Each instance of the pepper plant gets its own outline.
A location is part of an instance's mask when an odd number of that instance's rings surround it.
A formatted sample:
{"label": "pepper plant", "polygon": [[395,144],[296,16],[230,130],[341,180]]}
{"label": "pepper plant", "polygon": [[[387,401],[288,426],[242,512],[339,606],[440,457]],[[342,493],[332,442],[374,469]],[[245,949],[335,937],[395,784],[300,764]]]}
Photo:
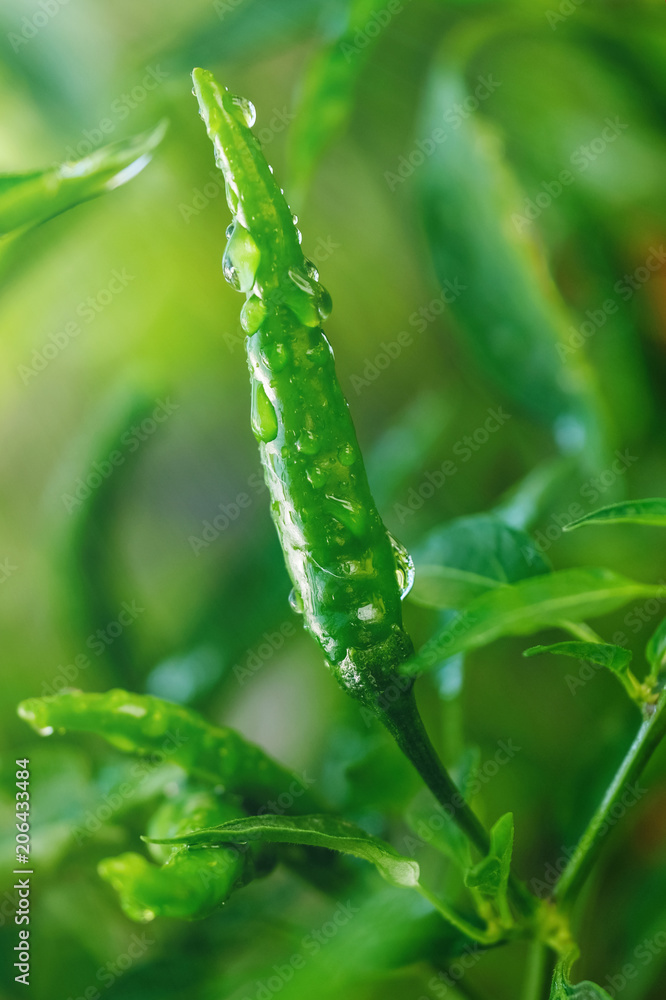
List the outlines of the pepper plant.
{"label": "pepper plant", "polygon": [[[370,861],[389,883],[419,892],[463,941],[488,949],[521,937],[533,943],[524,992],[526,1000],[543,996],[543,970],[554,963],[550,998],[610,996],[591,981],[572,985],[571,968],[579,953],[570,922],[570,913],[604,844],[614,806],[643,769],[666,732],[666,695],[662,694],[666,629],[663,622],[648,644],[649,671],[639,680],[630,667],[631,652],[596,635],[586,621],[660,589],[598,568],[552,571],[526,532],[501,513],[473,519],[457,559],[450,551],[466,534],[454,525],[436,531],[424,544],[425,566],[417,577],[416,598],[422,605],[450,611],[445,626],[416,653],[402,622],[402,602],[414,583],[414,565],[408,553],[384,526],[372,496],[349,409],[336,376],[331,347],[322,329],[332,305],[314,264],[305,257],[296,220],[252,130],[256,115],[251,103],[220,86],[209,71],[194,70],[194,91],[223,176],[231,217],[223,263],[225,279],[247,297],[241,313],[252,389],[252,427],[259,446],[274,519],[293,586],[290,600],[344,691],[379,718],[444,810],[448,840],[463,836],[455,856],[465,886],[460,898],[450,898],[443,886],[424,884],[418,864],[361,827],[330,811],[306,790],[288,816],[255,809],[295,781],[285,769],[231,730],[214,729],[193,712],[160,700],[119,690],[103,695],[72,692],[23,702],[18,713],[42,734],[68,730],[96,731],[125,752],[147,755],[174,726],[183,742],[172,758],[189,776],[179,793],[159,807],[144,838],[160,867],[136,852],[100,861],[99,874],[117,890],[124,910],[134,920],[205,917],[236,890],[274,867],[281,845],[324,848]],[[574,638],[525,650],[527,656],[555,653],[597,664],[613,672],[644,718],[636,737],[548,899],[533,895],[513,868],[514,814],[508,810],[487,831],[438,757],[419,715],[413,691],[416,675],[504,635],[528,635],[546,627],[558,628]],[[611,504],[567,526],[624,522],[666,524],[666,499]]]}

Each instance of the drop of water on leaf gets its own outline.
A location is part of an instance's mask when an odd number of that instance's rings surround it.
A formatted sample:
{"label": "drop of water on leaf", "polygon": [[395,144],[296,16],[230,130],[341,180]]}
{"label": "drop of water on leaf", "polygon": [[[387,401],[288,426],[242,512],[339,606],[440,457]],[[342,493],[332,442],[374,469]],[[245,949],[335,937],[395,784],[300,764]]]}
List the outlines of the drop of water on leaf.
{"label": "drop of water on leaf", "polygon": [[319,281],[319,274],[318,270],[315,265],[311,260],[306,258],[305,261],[305,269],[307,274],[309,278],[315,281]]}
{"label": "drop of water on leaf", "polygon": [[236,109],[240,112],[244,122],[248,128],[252,128],[256,121],[256,110],[252,102],[246,98],[238,96],[232,96],[232,103]]}
{"label": "drop of water on leaf", "polygon": [[400,591],[401,599],[405,598],[411,589],[413,585],[415,577],[415,569],[413,561],[406,548],[394,538],[392,534],[388,532],[389,541],[393,550],[396,572],[396,577]]}
{"label": "drop of water on leaf", "polygon": [[278,432],[278,425],[276,412],[264,388],[263,384],[255,379],[252,383],[252,405],[251,416],[252,428],[257,440],[267,443],[275,439]]}
{"label": "drop of water on leaf", "polygon": [[296,443],[299,452],[309,455],[315,455],[320,451],[321,443],[319,438],[313,429],[304,429],[299,436]]}
{"label": "drop of water on leaf", "polygon": [[326,471],[321,467],[317,465],[312,465],[306,471],[306,477],[313,487],[318,488],[324,485],[328,478]]}
{"label": "drop of water on leaf", "polygon": [[347,467],[353,465],[356,460],[356,450],[351,443],[347,443],[338,451],[338,458],[341,464]]}
{"label": "drop of water on leaf", "polygon": [[228,226],[225,231],[225,235],[228,241],[232,237],[235,227],[235,222],[231,222]]}
{"label": "drop of water on leaf", "polygon": [[289,594],[289,602],[290,606],[295,613],[301,615],[304,611],[304,607],[302,599],[299,593],[298,593],[294,587]]}
{"label": "drop of water on leaf", "polygon": [[266,307],[263,301],[257,295],[252,295],[246,301],[241,309],[240,318],[241,325],[244,331],[249,335],[254,334],[260,327],[266,315]]}
{"label": "drop of water on leaf", "polygon": [[262,359],[270,371],[276,373],[281,371],[287,366],[291,359],[291,354],[287,346],[281,343],[267,345],[261,352]]}
{"label": "drop of water on leaf", "polygon": [[227,245],[222,263],[225,278],[235,289],[245,292],[250,291],[253,287],[261,256],[258,246],[248,231],[241,224],[236,224],[232,235]]}

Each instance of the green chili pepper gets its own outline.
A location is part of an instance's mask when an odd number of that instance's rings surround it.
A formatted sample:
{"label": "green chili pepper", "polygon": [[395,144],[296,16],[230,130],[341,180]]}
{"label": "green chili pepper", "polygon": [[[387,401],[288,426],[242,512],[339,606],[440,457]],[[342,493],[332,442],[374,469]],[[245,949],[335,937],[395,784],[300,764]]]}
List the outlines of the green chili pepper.
{"label": "green chili pepper", "polygon": [[[485,856],[490,839],[441,764],[422,726],[409,679],[398,675],[397,668],[412,653],[412,643],[402,624],[401,600],[413,581],[413,566],[405,550],[389,535],[374,504],[348,407],[335,374],[333,353],[320,325],[330,313],[331,301],[313,264],[303,256],[300,233],[283,194],[251,130],[256,114],[250,102],[220,87],[209,71],[193,70],[194,92],[226,184],[227,201],[234,218],[222,264],[226,280],[247,297],[241,313],[252,386],[252,422],[271,499],[271,508],[293,585],[294,602],[344,690],[368,706],[389,730],[441,803],[451,808],[454,819]],[[510,888],[514,902],[522,911],[532,908],[522,888],[511,879]]]}
{"label": "green chili pepper", "polygon": [[[30,699],[19,704],[18,714],[42,735],[49,735],[55,730],[71,730],[97,733],[121,750],[178,764],[190,775],[224,786],[225,791],[239,794],[252,803],[259,803],[270,811],[310,812],[319,808],[316,799],[299,780],[260,749],[231,729],[212,726],[193,710],[147,695],[139,695],[116,689],[103,694],[72,691],[49,697]],[[273,810],[269,799],[274,797],[279,799]]]}
{"label": "green chili pepper", "polygon": [[286,201],[250,129],[256,115],[250,103],[221,88],[209,72],[198,69],[193,72],[196,97],[226,183],[227,200],[234,217],[223,262],[225,278],[247,296],[240,318],[247,335],[247,351],[252,387],[252,427],[260,445],[261,458],[272,501],[272,511],[294,587],[293,600],[344,688],[363,701],[386,689],[395,667],[411,653],[412,645],[402,625],[401,598],[413,576],[407,553],[390,537],[374,505],[348,407],[336,377],[332,350],[320,326],[331,310],[331,300],[301,248],[299,232]]}
{"label": "green chili pepper", "polygon": [[[123,910],[132,920],[147,921],[157,916],[197,919],[205,917],[224,902],[234,890],[241,887],[262,871],[258,871],[255,862],[264,852],[257,852],[254,844],[240,847],[224,844],[216,848],[197,849],[183,848],[170,849],[151,844],[148,848],[156,859],[164,862],[160,868],[136,852],[102,860],[98,866],[99,873],[118,893]],[[164,803],[149,823],[149,836],[163,838],[185,835],[213,822],[217,823],[243,818],[244,812],[234,802],[220,798],[213,791],[185,789],[175,798]]]}

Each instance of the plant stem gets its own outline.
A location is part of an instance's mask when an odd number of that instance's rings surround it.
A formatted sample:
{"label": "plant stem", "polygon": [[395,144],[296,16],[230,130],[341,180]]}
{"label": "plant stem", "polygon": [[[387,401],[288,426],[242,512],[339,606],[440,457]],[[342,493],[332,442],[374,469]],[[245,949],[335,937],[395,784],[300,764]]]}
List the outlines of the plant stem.
{"label": "plant stem", "polygon": [[432,904],[442,915],[445,919],[467,936],[474,940],[484,944],[493,944],[498,942],[498,936],[485,931],[480,927],[473,925],[453,909],[444,901],[428,890],[420,881],[416,888],[420,894]]}
{"label": "plant stem", "polygon": [[548,947],[543,941],[536,939],[531,942],[527,962],[525,979],[521,996],[521,1000],[538,1000],[542,997],[548,954]]}
{"label": "plant stem", "polygon": [[[489,854],[490,844],[489,835],[458,789],[440,760],[424,728],[413,694],[411,689],[400,694],[399,698],[388,707],[374,707],[378,717],[391,734],[402,751],[420,774],[425,783],[448,815],[483,856]],[[517,911],[524,916],[532,916],[537,905],[536,900],[512,874],[509,880],[509,895]]]}
{"label": "plant stem", "polygon": [[597,858],[601,845],[609,831],[618,820],[612,813],[618,803],[625,808],[620,801],[630,783],[637,781],[652,755],[666,733],[666,694],[663,694],[650,717],[642,725],[635,739],[607,790],[601,803],[589,823],[555,888],[554,897],[560,905],[571,904],[577,897],[582,886]]}

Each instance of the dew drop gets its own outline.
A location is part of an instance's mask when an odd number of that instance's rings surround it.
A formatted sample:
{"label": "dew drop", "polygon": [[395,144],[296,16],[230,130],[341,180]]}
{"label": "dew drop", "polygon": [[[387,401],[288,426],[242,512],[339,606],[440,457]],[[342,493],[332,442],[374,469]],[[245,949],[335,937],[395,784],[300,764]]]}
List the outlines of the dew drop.
{"label": "dew drop", "polygon": [[261,442],[268,443],[277,437],[278,425],[276,412],[264,388],[263,384],[255,379],[252,383],[252,428],[256,438]]}
{"label": "dew drop", "polygon": [[298,451],[307,455],[315,455],[321,450],[321,441],[313,429],[304,429],[299,436],[296,443]]}
{"label": "dew drop", "polygon": [[229,224],[230,225],[226,228],[225,235],[227,239],[230,239],[233,235],[235,227],[235,222],[233,222]]}
{"label": "dew drop", "polygon": [[227,245],[222,262],[223,272],[226,280],[237,290],[247,292],[253,288],[261,256],[258,246],[248,231],[241,224],[236,224],[234,231]]}
{"label": "dew drop", "polygon": [[313,296],[315,293],[315,288],[307,277],[295,269],[290,269],[288,273],[291,280],[297,287],[307,294]]}
{"label": "dew drop", "polygon": [[37,733],[41,736],[48,736],[53,734],[54,730],[53,726],[47,726],[37,729]]}
{"label": "dew drop", "polygon": [[341,464],[348,467],[354,464],[357,457],[356,450],[351,443],[347,443],[338,451],[338,458]]}
{"label": "dew drop", "polygon": [[233,105],[240,113],[245,125],[249,128],[253,127],[256,121],[256,110],[252,102],[246,98],[239,96],[233,96],[231,100]]}
{"label": "dew drop", "polygon": [[290,606],[295,613],[301,615],[304,611],[304,606],[302,598],[294,587],[289,594],[289,602]]}
{"label": "dew drop", "polygon": [[281,343],[270,344],[263,348],[261,352],[262,359],[269,370],[274,373],[282,371],[289,363],[291,359],[291,353],[285,344]]}
{"label": "dew drop", "polygon": [[323,286],[319,285],[318,287],[317,310],[320,320],[324,321],[329,317],[332,310],[332,300],[330,294]]}
{"label": "dew drop", "polygon": [[307,274],[309,278],[315,281],[319,281],[319,274],[318,270],[315,265],[311,260],[306,258],[305,263],[305,269]]}
{"label": "dew drop", "polygon": [[296,214],[292,214],[292,221],[295,227],[297,225],[299,220],[297,215]]}
{"label": "dew drop", "polygon": [[249,335],[254,334],[260,327],[266,315],[266,306],[259,296],[253,295],[244,302],[240,315],[240,320],[243,330]]}
{"label": "dew drop", "polygon": [[413,561],[406,548],[394,538],[392,534],[388,532],[388,537],[393,551],[396,573],[396,577],[400,591],[401,599],[404,599],[410,591],[413,585],[415,577],[415,569]]}
{"label": "dew drop", "polygon": [[327,472],[321,467],[317,465],[312,465],[306,471],[306,477],[313,487],[318,488],[324,486],[328,478]]}

